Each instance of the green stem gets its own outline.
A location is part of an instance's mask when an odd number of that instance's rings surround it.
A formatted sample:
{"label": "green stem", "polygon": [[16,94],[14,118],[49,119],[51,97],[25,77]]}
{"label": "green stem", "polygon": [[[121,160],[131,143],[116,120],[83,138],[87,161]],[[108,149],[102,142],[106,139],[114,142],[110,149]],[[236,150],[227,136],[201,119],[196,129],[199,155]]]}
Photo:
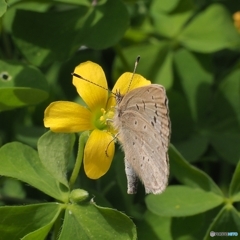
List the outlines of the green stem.
{"label": "green stem", "polygon": [[79,140],[78,151],[76,160],[74,168],[71,176],[69,182],[70,189],[72,189],[74,184],[75,183],[79,173],[83,158],[84,153],[84,149],[86,141],[86,140],[88,137],[89,132],[87,131],[85,132],[84,132],[80,135]]}

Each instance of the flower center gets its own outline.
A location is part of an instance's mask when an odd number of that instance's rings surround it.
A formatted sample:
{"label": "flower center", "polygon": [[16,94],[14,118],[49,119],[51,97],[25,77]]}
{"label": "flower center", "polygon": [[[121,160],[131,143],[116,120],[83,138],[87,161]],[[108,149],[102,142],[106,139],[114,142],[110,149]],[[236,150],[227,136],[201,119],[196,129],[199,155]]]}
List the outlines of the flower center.
{"label": "flower center", "polygon": [[103,108],[102,107],[100,111],[97,115],[95,120],[95,124],[96,128],[98,128],[100,130],[106,130],[112,132],[112,125],[111,123],[114,115],[114,111],[110,110],[107,111]]}

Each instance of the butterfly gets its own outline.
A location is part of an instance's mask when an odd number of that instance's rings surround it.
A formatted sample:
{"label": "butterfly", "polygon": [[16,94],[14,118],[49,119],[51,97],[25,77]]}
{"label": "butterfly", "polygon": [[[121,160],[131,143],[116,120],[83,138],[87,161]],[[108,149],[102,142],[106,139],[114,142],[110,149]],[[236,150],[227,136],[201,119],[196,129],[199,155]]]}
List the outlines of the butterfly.
{"label": "butterfly", "polygon": [[113,125],[118,131],[118,139],[122,146],[125,156],[125,169],[128,185],[127,193],[132,194],[137,193],[138,177],[141,180],[145,188],[146,193],[158,194],[163,192],[168,183],[169,171],[169,164],[168,149],[170,138],[170,122],[168,104],[165,88],[163,86],[156,84],[149,85],[137,88],[129,92],[123,96],[118,92],[116,94],[116,101],[117,103],[115,115],[113,119]]}

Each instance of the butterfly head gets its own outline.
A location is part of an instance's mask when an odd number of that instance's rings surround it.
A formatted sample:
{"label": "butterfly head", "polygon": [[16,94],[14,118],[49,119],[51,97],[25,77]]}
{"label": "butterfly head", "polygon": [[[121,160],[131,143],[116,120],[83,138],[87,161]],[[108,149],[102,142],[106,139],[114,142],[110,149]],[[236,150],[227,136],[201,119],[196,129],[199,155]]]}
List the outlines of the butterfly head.
{"label": "butterfly head", "polygon": [[120,90],[116,90],[116,91],[115,95],[114,93],[117,105],[119,105],[122,100],[124,96],[120,93]]}

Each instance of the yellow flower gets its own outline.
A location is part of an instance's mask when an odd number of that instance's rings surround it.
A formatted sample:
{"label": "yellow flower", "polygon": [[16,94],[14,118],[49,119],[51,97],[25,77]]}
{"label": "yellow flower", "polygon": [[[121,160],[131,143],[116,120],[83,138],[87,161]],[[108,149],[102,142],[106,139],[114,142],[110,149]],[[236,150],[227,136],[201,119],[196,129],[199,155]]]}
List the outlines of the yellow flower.
{"label": "yellow flower", "polygon": [[234,24],[237,30],[240,32],[240,11],[236,12],[233,14],[233,16]]}
{"label": "yellow flower", "polygon": [[[44,115],[44,123],[45,127],[49,128],[54,132],[69,133],[86,131],[90,131],[90,135],[85,145],[83,162],[85,171],[87,176],[92,179],[97,179],[107,172],[111,164],[115,152],[114,137],[117,132],[112,126],[112,121],[114,114],[116,102],[114,95],[117,89],[123,96],[127,92],[130,81],[133,75],[132,73],[125,73],[120,76],[115,85],[110,96],[107,91],[108,87],[105,75],[102,69],[98,64],[88,61],[79,65],[75,68],[74,73],[82,77],[80,78],[73,76],[73,85],[75,86],[78,93],[86,104],[87,108],[76,103],[67,101],[59,101],[51,103],[46,109]],[[147,80],[140,75],[134,74],[132,82],[130,86],[129,91],[135,88],[151,84],[151,82]]]}

